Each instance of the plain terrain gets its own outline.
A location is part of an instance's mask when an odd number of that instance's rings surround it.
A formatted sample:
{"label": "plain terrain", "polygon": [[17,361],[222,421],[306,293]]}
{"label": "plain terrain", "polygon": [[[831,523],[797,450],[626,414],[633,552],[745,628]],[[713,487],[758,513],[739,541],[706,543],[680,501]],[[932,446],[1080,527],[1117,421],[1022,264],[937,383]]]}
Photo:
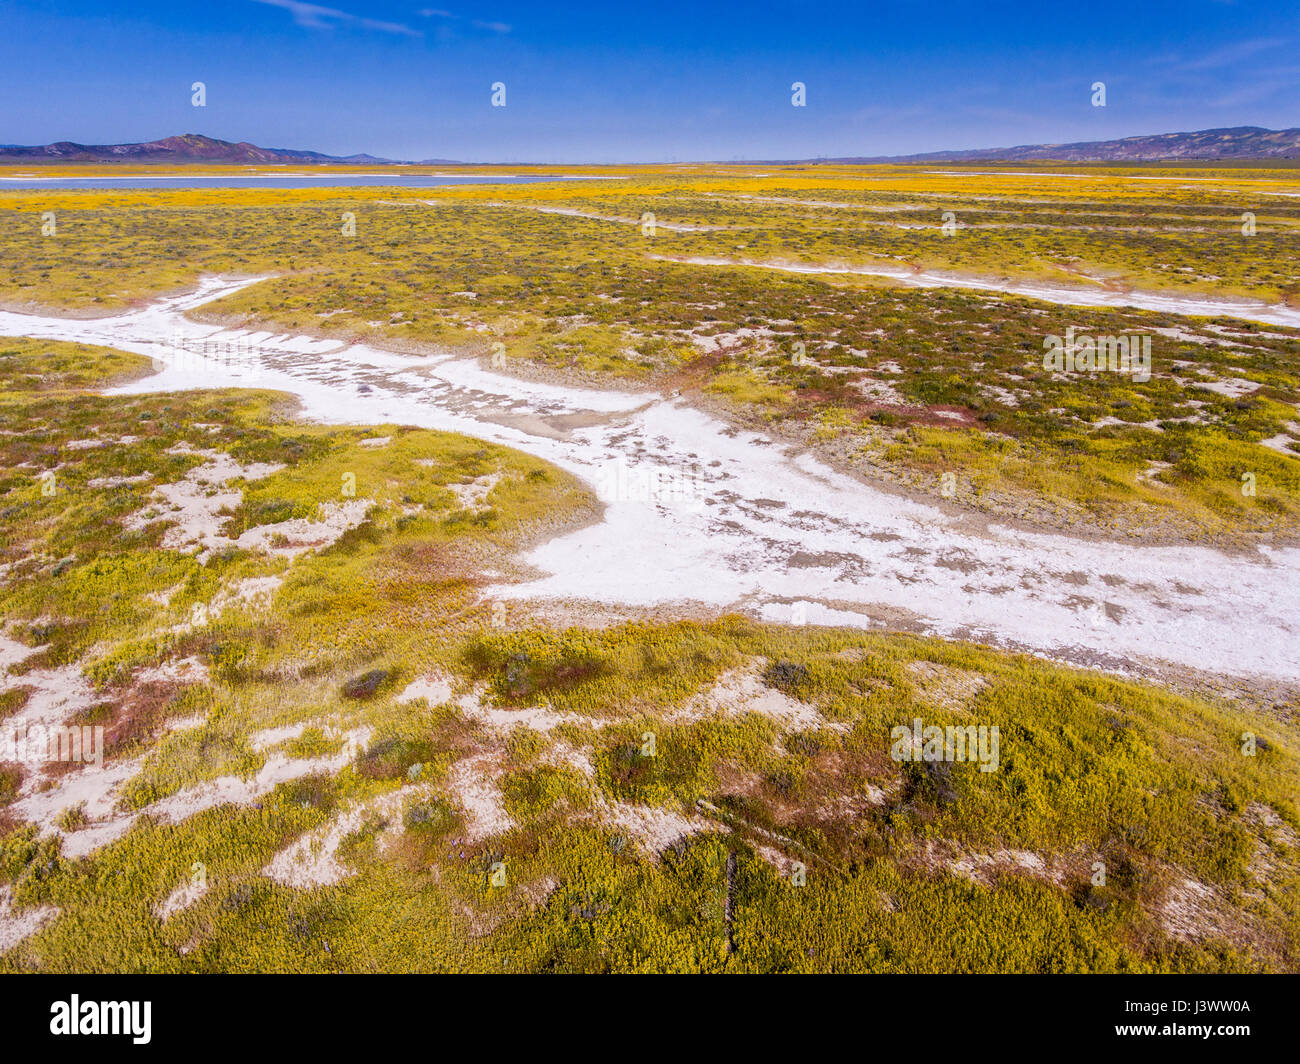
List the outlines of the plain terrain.
{"label": "plain terrain", "polygon": [[[623,611],[557,623],[525,602],[494,602],[483,589],[532,578],[523,552],[601,518],[590,486],[537,457],[467,436],[397,425],[322,426],[301,420],[283,394],[227,389],[108,397],[101,390],[151,371],[139,355],[47,340],[0,339],[0,724],[102,724],[108,738],[106,768],[0,764],[0,968],[7,970],[1030,971],[1295,970],[1300,963],[1296,700],[1277,685],[1126,678],[952,640]],[[120,312],[218,273],[268,276],[199,316],[415,352],[437,348],[505,359],[505,372],[616,388],[667,391],[902,491],[1077,536],[1253,548],[1294,541],[1300,494],[1300,332],[1235,316],[1074,307],[990,292],[901,286],[866,274],[791,271],[889,267],[1011,282],[1069,284],[1296,307],[1294,184],[1285,172],[1076,169],[1072,178],[890,168],[690,168],[604,172],[609,180],[423,191],[0,193],[0,302],[69,315]],[[1151,381],[1045,373],[1041,338],[1068,328],[1153,334]],[[927,724],[999,726],[1001,766],[893,761],[889,731],[920,716]]]}

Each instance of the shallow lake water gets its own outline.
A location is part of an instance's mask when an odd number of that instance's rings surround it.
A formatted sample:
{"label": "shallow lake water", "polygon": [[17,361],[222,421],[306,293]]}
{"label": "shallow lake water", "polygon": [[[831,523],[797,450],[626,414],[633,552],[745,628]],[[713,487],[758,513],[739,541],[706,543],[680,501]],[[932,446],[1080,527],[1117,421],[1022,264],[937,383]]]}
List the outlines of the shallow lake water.
{"label": "shallow lake water", "polygon": [[0,190],[105,190],[120,189],[299,188],[335,187],[340,188],[367,187],[397,187],[420,188],[468,184],[516,184],[579,179],[572,176],[530,176],[479,174],[295,174],[205,175],[200,174],[177,176],[125,175],[121,177],[101,177],[43,178],[38,175],[17,175],[0,177]]}

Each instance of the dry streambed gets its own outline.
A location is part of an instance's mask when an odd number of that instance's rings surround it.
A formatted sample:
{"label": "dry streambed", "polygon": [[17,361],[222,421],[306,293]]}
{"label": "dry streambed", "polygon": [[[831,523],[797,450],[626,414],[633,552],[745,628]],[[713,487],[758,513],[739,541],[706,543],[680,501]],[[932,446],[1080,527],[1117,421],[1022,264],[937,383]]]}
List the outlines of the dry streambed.
{"label": "dry streambed", "polygon": [[[474,360],[449,356],[408,357],[338,341],[227,329],[188,321],[183,312],[257,282],[212,278],[196,292],[115,317],[84,321],[0,313],[0,333],[107,345],[152,356],[161,370],[124,390],[155,391],[245,385],[283,390],[299,397],[305,416],[326,422],[406,424],[467,433],[539,455],[592,483],[607,504],[603,522],[542,544],[527,559],[546,576],[528,583],[491,589],[493,597],[597,602],[628,607],[701,605],[710,609],[744,609],[771,621],[856,626],[904,625],[940,636],[970,638],[1110,667],[1162,661],[1235,675],[1300,678],[1300,550],[1261,548],[1253,555],[1230,555],[1206,548],[1140,547],[997,527],[975,529],[961,517],[866,486],[754,433],[742,432],[671,398],[539,384],[494,373]],[[1042,289],[1038,298],[1078,302]],[[1183,312],[1207,312],[1197,303]]]}

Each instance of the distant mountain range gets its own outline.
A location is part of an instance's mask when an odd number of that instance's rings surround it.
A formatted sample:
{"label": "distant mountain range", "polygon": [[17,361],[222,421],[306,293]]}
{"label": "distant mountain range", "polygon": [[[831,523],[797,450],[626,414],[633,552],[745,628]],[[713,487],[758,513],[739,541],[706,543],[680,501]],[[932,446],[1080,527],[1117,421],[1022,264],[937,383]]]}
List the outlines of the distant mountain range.
{"label": "distant mountain range", "polygon": [[[1192,160],[1300,159],[1300,128],[1277,130],[1246,126],[1210,130],[1128,137],[1115,140],[936,152],[899,156],[843,157],[816,160],[833,163],[879,163],[1055,160],[1065,162],[1138,162]],[[359,154],[341,157],[305,150],[262,148],[246,142],[234,143],[196,134],[187,134],[149,142],[112,145],[84,145],[65,141],[42,146],[0,145],[0,163],[138,163],[272,165],[397,165],[400,161]],[[416,165],[457,165],[457,159],[423,159]],[[754,160],[769,163],[781,160]]]}
{"label": "distant mountain range", "polygon": [[1039,144],[1002,148],[936,152],[902,156],[837,158],[826,161],[840,163],[891,162],[931,162],[1053,160],[1075,162],[1140,162],[1170,160],[1232,160],[1300,158],[1300,128],[1280,130],[1243,126],[1198,131],[1128,137],[1114,140],[1060,144]]}
{"label": "distant mountain range", "polygon": [[[234,143],[196,134],[187,134],[149,142],[111,145],[87,145],[63,142],[40,146],[0,145],[0,163],[156,163],[187,164],[192,163],[225,164],[311,164],[388,165],[395,161],[362,154],[340,157],[304,150],[262,148],[246,142]],[[426,159],[419,164],[438,165],[453,164],[456,160]]]}

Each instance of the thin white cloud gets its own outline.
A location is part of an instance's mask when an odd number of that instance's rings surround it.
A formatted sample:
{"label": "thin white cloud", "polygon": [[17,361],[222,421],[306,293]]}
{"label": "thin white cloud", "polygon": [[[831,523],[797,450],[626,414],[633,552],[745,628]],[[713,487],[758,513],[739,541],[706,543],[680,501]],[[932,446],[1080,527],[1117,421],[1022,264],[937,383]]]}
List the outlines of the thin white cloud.
{"label": "thin white cloud", "polygon": [[425,8],[417,13],[423,17],[456,22],[468,21],[471,26],[478,29],[501,34],[509,34],[512,29],[511,25],[498,21],[475,19],[467,19],[450,11],[443,9]]}
{"label": "thin white cloud", "polygon": [[351,26],[390,34],[413,37],[423,37],[422,32],[400,23],[377,20],[357,15],[337,9],[295,0],[254,0],[252,1],[288,11],[297,25],[304,28],[329,30],[341,26]]}
{"label": "thin white cloud", "polygon": [[1286,90],[1295,88],[1295,81],[1293,77],[1267,78],[1253,84],[1244,86],[1221,95],[1212,101],[1214,107],[1238,107],[1252,105],[1271,99]]}
{"label": "thin white cloud", "polygon": [[1186,71],[1204,71],[1233,66],[1253,58],[1261,52],[1293,44],[1290,38],[1261,38],[1233,43],[1181,64],[1180,69]]}

